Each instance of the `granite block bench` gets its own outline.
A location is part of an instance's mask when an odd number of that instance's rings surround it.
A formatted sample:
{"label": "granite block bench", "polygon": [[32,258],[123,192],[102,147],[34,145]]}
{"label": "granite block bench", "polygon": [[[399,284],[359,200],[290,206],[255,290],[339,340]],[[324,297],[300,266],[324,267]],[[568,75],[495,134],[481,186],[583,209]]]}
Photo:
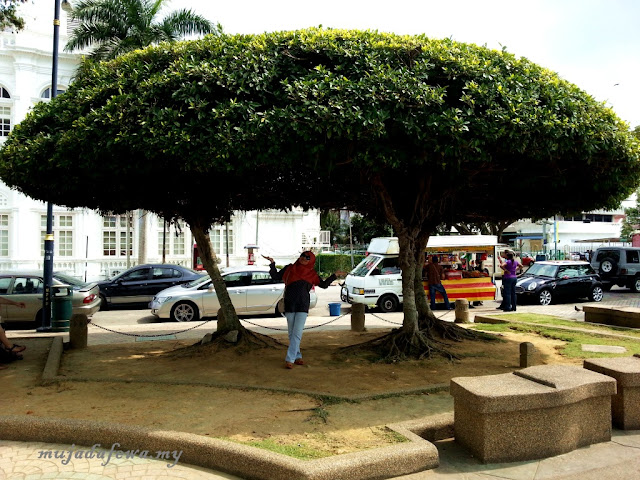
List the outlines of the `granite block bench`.
{"label": "granite block bench", "polygon": [[613,425],[621,429],[628,430],[636,430],[640,429],[640,359],[637,355],[632,357],[625,357],[590,359],[584,361],[584,368],[612,377],[617,381],[617,393],[612,398],[612,417]]}
{"label": "granite block bench", "polygon": [[585,317],[585,322],[632,328],[640,328],[640,308],[634,307],[591,306],[584,305],[583,309]]}
{"label": "granite block bench", "polygon": [[611,396],[616,393],[616,383],[613,378],[579,367],[560,365],[541,365],[527,368],[513,373],[473,377],[452,378],[450,392],[454,399],[454,422],[455,440],[485,463],[513,462],[538,459],[562,454],[583,446],[611,440]]}

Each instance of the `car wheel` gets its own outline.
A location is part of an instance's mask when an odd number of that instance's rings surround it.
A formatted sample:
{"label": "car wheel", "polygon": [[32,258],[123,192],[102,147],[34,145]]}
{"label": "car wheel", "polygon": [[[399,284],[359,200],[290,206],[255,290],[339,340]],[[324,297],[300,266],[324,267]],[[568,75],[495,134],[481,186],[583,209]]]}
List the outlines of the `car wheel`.
{"label": "car wheel", "polygon": [[101,302],[100,305],[100,311],[105,311],[109,310],[109,306],[104,295],[100,295]]}
{"label": "car wheel", "polygon": [[191,302],[186,301],[182,301],[173,306],[171,312],[171,316],[172,320],[179,322],[188,322],[199,319],[199,315],[198,310],[196,305]]}
{"label": "car wheel", "polygon": [[614,275],[617,271],[617,261],[609,257],[602,260],[600,264],[599,271],[600,275],[607,276]]}
{"label": "car wheel", "polygon": [[43,311],[41,308],[36,314],[34,320],[34,326],[35,328],[42,327],[43,325]]}
{"label": "car wheel", "polygon": [[635,293],[639,293],[640,291],[640,276],[636,276],[631,286],[631,290]]}
{"label": "car wheel", "polygon": [[378,306],[381,311],[385,313],[397,311],[399,303],[396,297],[390,294],[382,296],[379,301]]}
{"label": "car wheel", "polygon": [[590,301],[597,302],[598,302],[602,301],[603,297],[603,290],[601,286],[594,286],[591,290],[589,297]]}
{"label": "car wheel", "polygon": [[540,305],[547,306],[551,304],[552,300],[552,295],[551,291],[547,289],[544,289],[539,292],[538,297],[539,303]]}
{"label": "car wheel", "polygon": [[343,286],[341,288],[341,293],[340,297],[342,302],[348,302],[348,297],[347,288]]}

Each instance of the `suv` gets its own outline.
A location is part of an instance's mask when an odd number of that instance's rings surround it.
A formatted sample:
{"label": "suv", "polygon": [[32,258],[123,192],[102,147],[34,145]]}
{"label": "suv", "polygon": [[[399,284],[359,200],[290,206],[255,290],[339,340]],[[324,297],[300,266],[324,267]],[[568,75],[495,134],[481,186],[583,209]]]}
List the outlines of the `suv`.
{"label": "suv", "polygon": [[591,262],[592,267],[599,273],[603,285],[603,289],[608,290],[614,285],[630,288],[634,292],[640,292],[640,248],[636,247],[600,247],[594,252]]}

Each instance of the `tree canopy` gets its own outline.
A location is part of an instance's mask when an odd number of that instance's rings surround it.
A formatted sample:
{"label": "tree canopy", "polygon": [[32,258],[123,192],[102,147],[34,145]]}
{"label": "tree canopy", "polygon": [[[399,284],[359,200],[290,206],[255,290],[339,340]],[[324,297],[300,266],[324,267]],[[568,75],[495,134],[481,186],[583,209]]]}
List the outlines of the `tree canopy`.
{"label": "tree canopy", "polygon": [[503,221],[526,217],[543,217],[565,210],[585,210],[617,206],[640,182],[639,146],[627,127],[611,110],[553,72],[507,52],[453,41],[361,31],[311,29],[258,35],[208,36],[200,40],[155,46],[105,63],[85,62],[67,92],[45,104],[40,104],[16,127],[0,153],[0,177],[27,195],[62,205],[120,211],[143,208],[168,218],[177,216],[202,227],[226,220],[233,210],[292,207],[347,208],[390,223],[400,240],[406,330],[415,330],[417,323],[413,289],[428,236],[443,222]]}
{"label": "tree canopy", "polygon": [[25,24],[23,18],[18,15],[17,10],[17,6],[15,2],[11,1],[7,4],[6,2],[0,5],[0,31],[6,28],[12,28],[18,31],[24,29]]}
{"label": "tree canopy", "polygon": [[70,51],[92,47],[90,57],[97,60],[112,59],[127,52],[142,48],[165,41],[175,41],[189,35],[213,33],[220,28],[187,8],[172,12],[160,20],[156,17],[168,2],[167,0],[80,0],[72,9],[72,18],[79,23],[74,29],[64,50]]}

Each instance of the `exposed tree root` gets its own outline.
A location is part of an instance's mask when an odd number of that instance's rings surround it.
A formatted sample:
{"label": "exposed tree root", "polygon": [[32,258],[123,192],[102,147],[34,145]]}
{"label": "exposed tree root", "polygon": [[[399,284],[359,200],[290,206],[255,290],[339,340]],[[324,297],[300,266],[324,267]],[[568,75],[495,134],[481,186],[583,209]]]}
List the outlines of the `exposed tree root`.
{"label": "exposed tree root", "polygon": [[428,333],[423,331],[416,331],[413,333],[407,333],[401,329],[394,329],[389,333],[377,338],[363,343],[342,348],[339,353],[342,355],[364,354],[376,359],[383,360],[389,362],[395,362],[410,359],[421,359],[430,358],[436,355],[441,355],[448,359],[458,358],[446,348],[448,344],[442,341],[429,337]]}
{"label": "exposed tree root", "polygon": [[464,340],[493,340],[495,337],[482,332],[462,327],[457,324],[441,320],[434,316],[425,319],[424,324],[421,317],[421,325],[427,325],[427,328],[421,331],[429,332],[429,336],[442,339],[442,340],[460,342]]}
{"label": "exposed tree root", "polygon": [[269,336],[254,332],[244,328],[237,330],[238,334],[235,342],[225,337],[231,332],[213,332],[211,342],[203,344],[199,342],[192,345],[175,350],[169,353],[172,357],[186,357],[203,356],[215,353],[222,350],[233,349],[239,354],[243,354],[263,348],[286,348],[286,345],[275,339]]}
{"label": "exposed tree root", "polygon": [[358,355],[363,355],[373,360],[381,360],[389,362],[395,362],[410,359],[422,359],[431,358],[437,355],[453,360],[460,358],[449,350],[453,342],[477,340],[493,340],[497,338],[485,333],[465,328],[453,323],[440,320],[433,316],[426,318],[421,318],[420,324],[429,327],[412,333],[407,333],[402,329],[394,329],[389,333],[369,341],[340,349],[339,356]]}

